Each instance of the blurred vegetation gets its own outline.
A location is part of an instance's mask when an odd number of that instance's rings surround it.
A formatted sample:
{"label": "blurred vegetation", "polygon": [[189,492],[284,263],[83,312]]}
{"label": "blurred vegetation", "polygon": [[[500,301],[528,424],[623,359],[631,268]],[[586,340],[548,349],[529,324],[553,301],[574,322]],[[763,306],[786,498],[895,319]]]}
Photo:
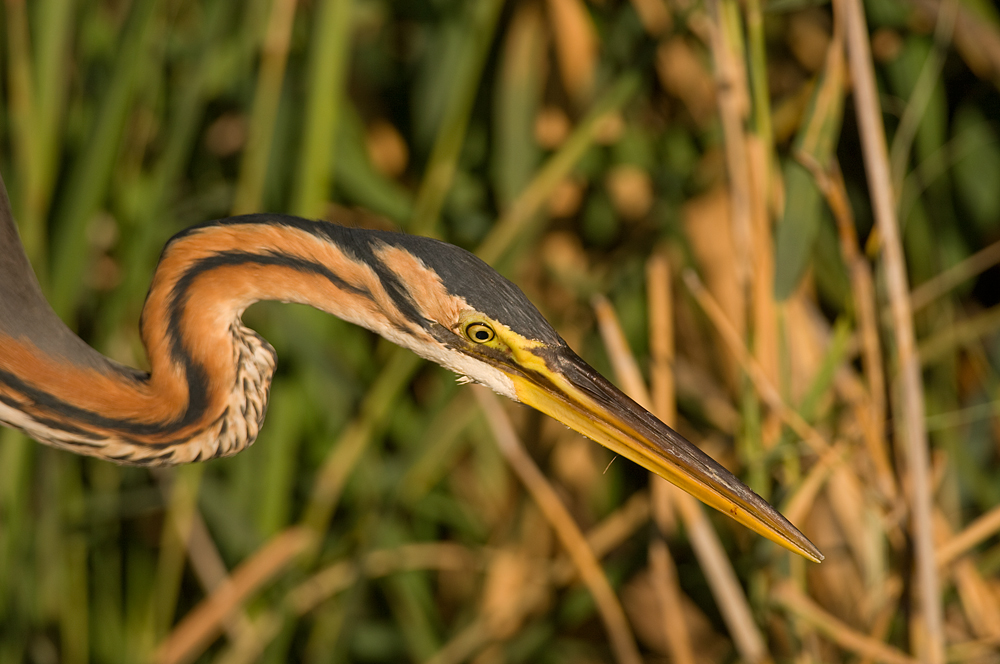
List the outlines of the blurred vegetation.
{"label": "blurred vegetation", "polygon": [[[196,222],[249,211],[273,211],[432,235],[479,252],[522,287],[575,349],[607,376],[616,369],[595,323],[592,297],[605,294],[646,375],[662,326],[651,328],[646,269],[652,255],[666,257],[672,281],[678,428],[783,509],[828,556],[821,566],[803,563],[717,514],[709,515],[745,597],[721,596],[683,521],[660,509],[645,472],[532,412],[510,405],[518,432],[603,565],[646,661],[812,661],[908,661],[924,652],[920,605],[915,589],[906,452],[897,434],[895,348],[853,97],[845,65],[841,2],[733,0],[415,0],[6,0],[3,13],[0,165],[29,255],[54,309],[91,344],[119,362],[145,366],[136,324],[159,250],[171,235]],[[360,329],[307,308],[263,302],[244,318],[277,348],[280,360],[267,422],[255,447],[234,458],[161,472],[124,468],[47,449],[10,430],[0,432],[0,662],[554,662],[598,662],[616,659],[596,601],[580,582],[545,513],[505,461],[469,387]],[[865,6],[913,301],[930,441],[942,605],[949,661],[1000,662],[1000,273],[1000,56],[1000,21],[993,5],[973,0],[876,0]],[[719,303],[774,394],[751,377],[702,303],[706,294]],[[682,621],[663,619],[665,569],[675,569]],[[816,432],[819,447],[805,443],[773,396]],[[748,604],[752,621],[735,627],[728,606]]]}

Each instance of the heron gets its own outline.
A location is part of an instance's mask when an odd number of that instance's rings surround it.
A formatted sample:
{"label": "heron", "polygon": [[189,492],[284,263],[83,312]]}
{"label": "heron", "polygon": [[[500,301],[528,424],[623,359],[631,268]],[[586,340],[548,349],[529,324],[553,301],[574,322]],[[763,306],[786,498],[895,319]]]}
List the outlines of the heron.
{"label": "heron", "polygon": [[824,556],[794,525],[720,464],[626,396],[573,351],[518,287],[466,250],[435,239],[274,214],[234,216],[197,225],[175,235],[164,247],[139,319],[141,338],[148,357],[148,373],[125,366],[99,353],[68,328],[47,303],[21,243],[5,187],[0,178],[0,423],[20,430],[43,444],[121,464],[157,466],[194,462],[233,455],[253,444],[263,424],[277,355],[269,343],[242,323],[242,313],[253,303],[266,300],[306,304],[360,326],[515,401],[531,406],[669,481],[774,542],[813,561],[820,562]]}

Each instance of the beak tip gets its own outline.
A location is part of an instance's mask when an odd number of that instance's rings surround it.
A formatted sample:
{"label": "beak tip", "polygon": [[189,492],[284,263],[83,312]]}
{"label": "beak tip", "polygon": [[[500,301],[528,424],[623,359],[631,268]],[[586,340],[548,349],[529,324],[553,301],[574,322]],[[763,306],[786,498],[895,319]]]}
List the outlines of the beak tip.
{"label": "beak tip", "polygon": [[807,552],[809,553],[808,557],[810,561],[818,564],[823,562],[825,559],[825,555],[814,546]]}
{"label": "beak tip", "polygon": [[814,563],[822,563],[825,559],[825,555],[804,535],[793,526],[789,525],[791,529],[791,533],[787,532],[783,533],[785,537],[784,541],[780,542],[784,547]]}

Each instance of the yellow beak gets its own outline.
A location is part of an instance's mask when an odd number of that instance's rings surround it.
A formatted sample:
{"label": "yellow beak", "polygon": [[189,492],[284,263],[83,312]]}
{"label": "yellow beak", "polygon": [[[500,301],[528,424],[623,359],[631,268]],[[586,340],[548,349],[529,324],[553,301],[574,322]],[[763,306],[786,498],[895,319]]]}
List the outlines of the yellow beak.
{"label": "yellow beak", "polygon": [[757,533],[814,562],[822,561],[824,556],[807,538],[775,509],[722,466],[628,397],[567,348],[514,349],[514,361],[497,366],[511,378],[520,401],[548,415],[674,484],[709,505],[728,515]]}

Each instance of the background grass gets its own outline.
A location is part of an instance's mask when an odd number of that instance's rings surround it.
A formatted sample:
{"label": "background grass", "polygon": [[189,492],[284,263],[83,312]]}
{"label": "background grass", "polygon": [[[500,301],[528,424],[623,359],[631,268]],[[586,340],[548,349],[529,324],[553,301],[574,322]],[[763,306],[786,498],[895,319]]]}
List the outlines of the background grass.
{"label": "background grass", "polygon": [[[880,0],[866,5],[870,55],[846,47],[848,2],[693,0],[386,1],[382,0],[7,0],[3,11],[0,165],[30,258],[53,306],[92,345],[121,363],[145,366],[136,324],[159,251],[170,235],[194,223],[235,213],[273,211],[432,235],[476,251],[520,285],[580,354],[642,399],[644,372],[658,412],[677,426],[787,513],[828,555],[819,567],[793,558],[719,515],[703,513],[650,483],[646,473],[534,413],[512,405],[487,419],[470,387],[357,328],[304,307],[262,303],[244,318],[277,348],[280,360],[267,421],[256,446],[234,458],[165,471],[124,468],[47,449],[10,430],[0,431],[0,662],[558,662],[657,661],[1000,661],[1000,314],[1000,249],[1000,23],[993,5],[969,0]],[[930,448],[930,486],[913,483],[916,459],[904,442],[896,333],[911,321],[890,318],[883,233],[876,230],[857,114],[873,114],[852,95],[848,61],[874,68],[889,146],[887,161],[908,273]],[[923,594],[914,579],[924,537],[936,559],[937,587]],[[922,536],[912,508],[918,491],[932,498],[933,540]],[[496,445],[507,411],[531,457]],[[588,564],[596,556],[614,593],[604,596]],[[616,320],[641,374],[628,374],[629,349],[614,342]],[[532,485],[532,462],[548,479]]]}

